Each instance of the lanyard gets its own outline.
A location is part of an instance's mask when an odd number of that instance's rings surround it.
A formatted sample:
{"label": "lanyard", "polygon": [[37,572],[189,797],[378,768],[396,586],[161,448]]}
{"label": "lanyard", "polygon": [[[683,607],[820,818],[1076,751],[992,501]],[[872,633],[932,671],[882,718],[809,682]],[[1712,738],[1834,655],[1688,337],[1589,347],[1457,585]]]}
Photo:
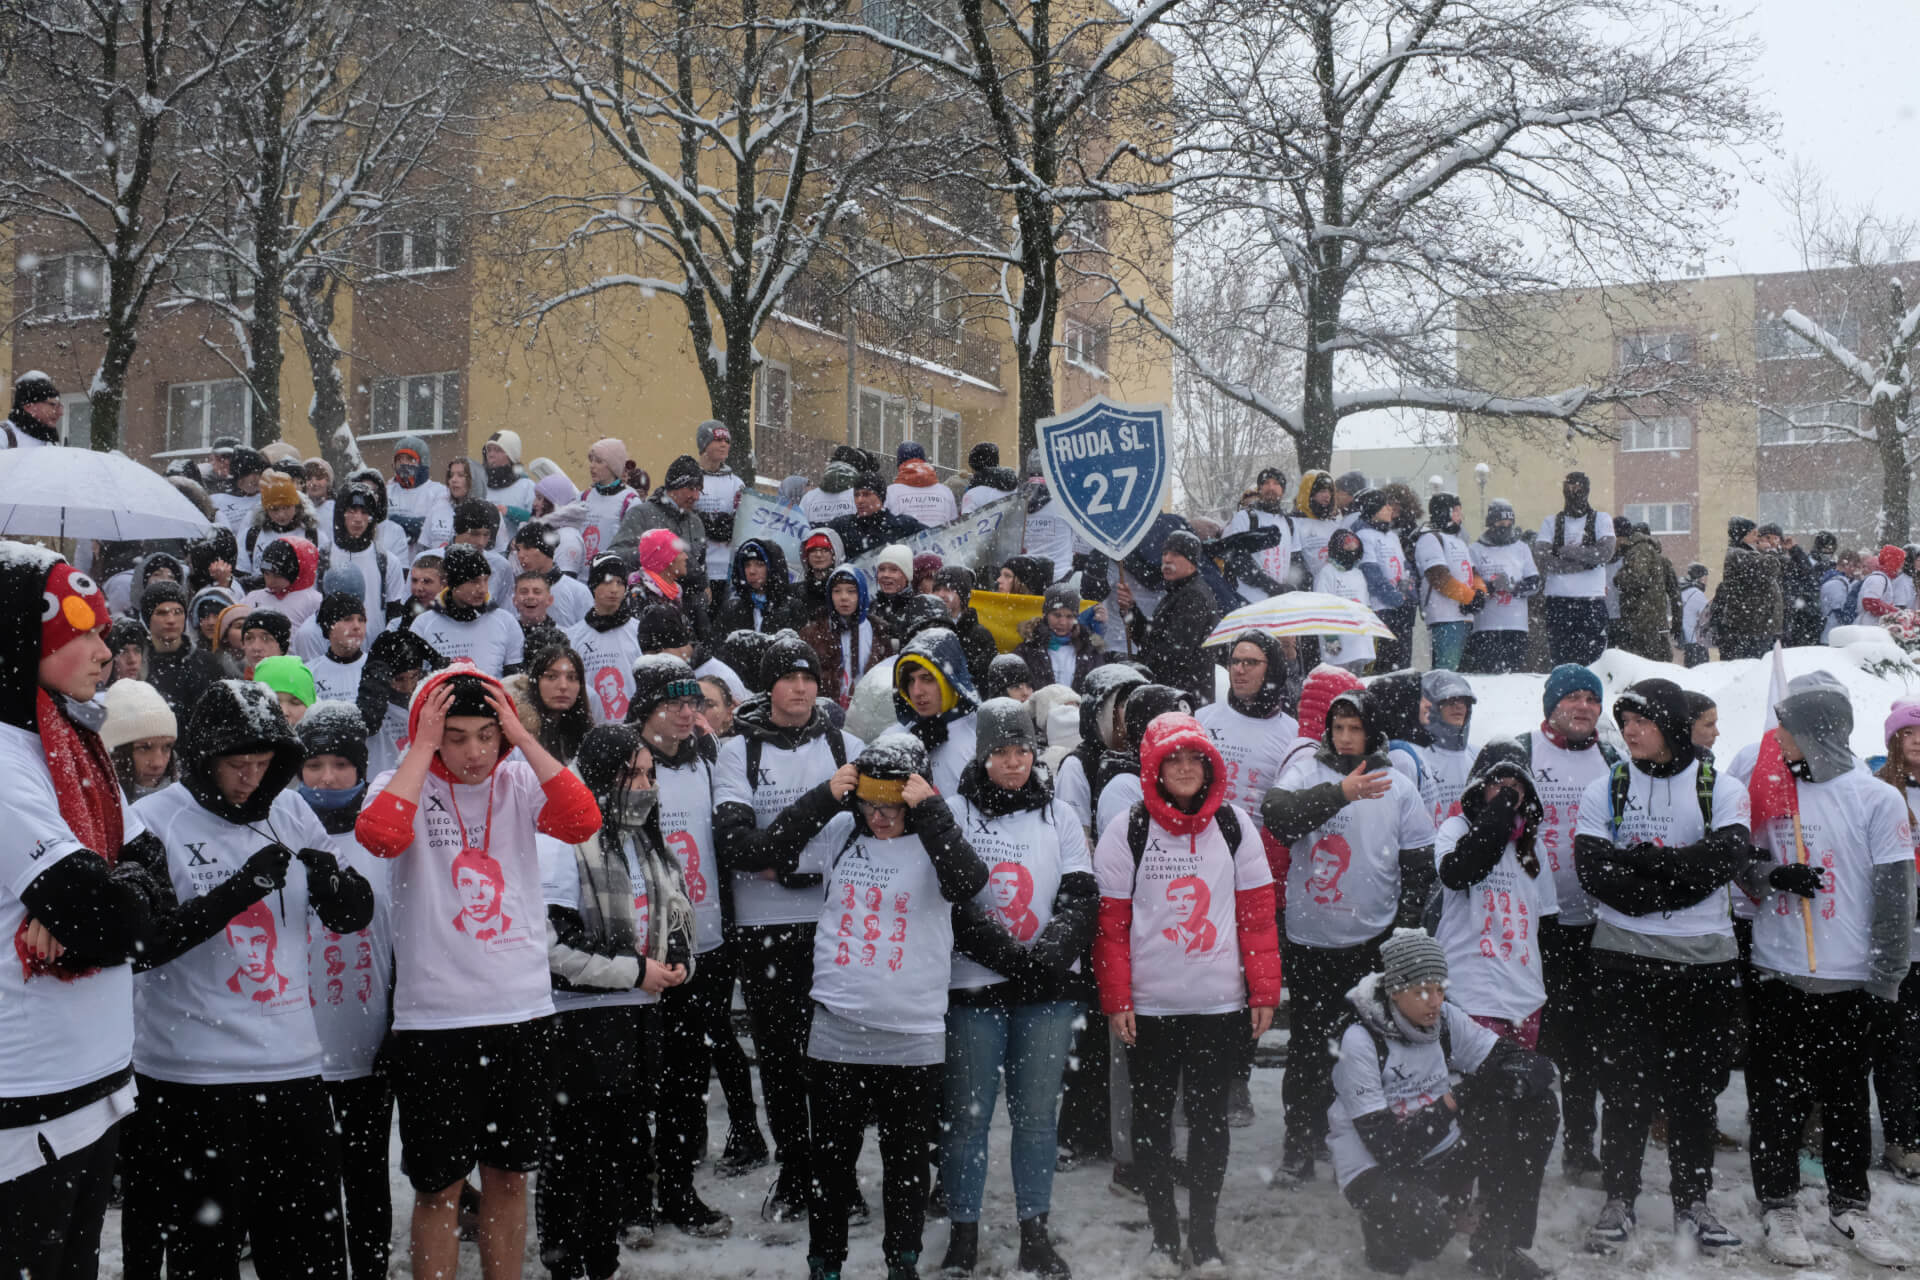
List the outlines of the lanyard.
{"label": "lanyard", "polygon": [[[489,775],[488,784],[489,792],[482,840],[478,851],[485,853],[490,849],[491,820],[495,791],[495,775]],[[449,787],[449,797],[460,832],[461,843],[464,850],[469,847],[466,835],[466,827],[458,806],[456,786],[450,782]]]}

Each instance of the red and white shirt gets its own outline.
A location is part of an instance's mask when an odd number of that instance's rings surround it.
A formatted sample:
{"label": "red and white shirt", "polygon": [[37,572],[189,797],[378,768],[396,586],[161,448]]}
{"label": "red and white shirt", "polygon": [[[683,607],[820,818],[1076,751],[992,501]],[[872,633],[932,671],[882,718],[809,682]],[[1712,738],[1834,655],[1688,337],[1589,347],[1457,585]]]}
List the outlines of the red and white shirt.
{"label": "red and white shirt", "polygon": [[[1285,937],[1296,944],[1325,948],[1346,948],[1362,945],[1386,931],[1397,913],[1401,881],[1399,851],[1431,846],[1435,837],[1430,812],[1413,782],[1397,770],[1390,770],[1388,794],[1346,804],[1324,825],[1292,844],[1286,896]],[[1293,791],[1329,783],[1340,783],[1344,775],[1304,751],[1284,770],[1278,785]]]}
{"label": "red and white shirt", "polygon": [[[1552,874],[1542,865],[1537,875],[1529,875],[1520,864],[1517,847],[1510,840],[1498,862],[1483,880],[1463,891],[1441,887],[1441,913],[1435,936],[1446,951],[1449,971],[1447,999],[1474,1015],[1521,1023],[1544,1005],[1546,996],[1537,934],[1540,920],[1559,911]],[[1453,816],[1438,829],[1434,848],[1436,869],[1471,828],[1465,816]]]}

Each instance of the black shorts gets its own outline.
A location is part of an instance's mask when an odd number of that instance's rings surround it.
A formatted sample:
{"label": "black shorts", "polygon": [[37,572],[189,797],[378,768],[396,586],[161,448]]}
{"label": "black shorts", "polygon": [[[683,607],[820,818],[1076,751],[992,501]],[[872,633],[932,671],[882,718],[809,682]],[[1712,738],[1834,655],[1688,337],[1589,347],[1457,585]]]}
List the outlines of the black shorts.
{"label": "black shorts", "polygon": [[511,1172],[537,1169],[548,1120],[551,1017],[512,1024],[430,1031],[395,1031],[389,1069],[398,1109],[400,1139],[408,1177],[417,1192],[436,1193],[463,1179],[476,1164]]}

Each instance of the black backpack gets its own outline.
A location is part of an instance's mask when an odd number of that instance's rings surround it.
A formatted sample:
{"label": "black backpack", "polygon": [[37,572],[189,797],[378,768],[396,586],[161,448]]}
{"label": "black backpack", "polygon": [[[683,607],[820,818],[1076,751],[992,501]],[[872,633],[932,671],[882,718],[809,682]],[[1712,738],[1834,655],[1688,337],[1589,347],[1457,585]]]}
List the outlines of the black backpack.
{"label": "black backpack", "polygon": [[[1348,1018],[1347,1025],[1360,1027],[1374,1043],[1380,1072],[1384,1079],[1389,1053],[1389,1046],[1385,1037],[1362,1019],[1355,1015]],[[1451,1068],[1452,1058],[1450,1032],[1443,1008],[1439,1029],[1439,1043],[1445,1060]],[[1344,1037],[1344,1026],[1340,1034]]]}
{"label": "black backpack", "polygon": [[[1144,853],[1148,835],[1150,819],[1144,802],[1136,802],[1130,809],[1128,823],[1128,841],[1136,874]],[[1223,803],[1215,812],[1214,819],[1227,842],[1230,853],[1237,851],[1242,839],[1242,831],[1236,811],[1229,805]]]}

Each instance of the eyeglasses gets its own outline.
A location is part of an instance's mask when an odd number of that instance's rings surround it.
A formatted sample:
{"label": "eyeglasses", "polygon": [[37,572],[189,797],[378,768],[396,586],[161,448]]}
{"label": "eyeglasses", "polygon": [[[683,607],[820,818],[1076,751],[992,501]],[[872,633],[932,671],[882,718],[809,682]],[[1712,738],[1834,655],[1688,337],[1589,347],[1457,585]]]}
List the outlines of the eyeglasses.
{"label": "eyeglasses", "polygon": [[1248,669],[1265,666],[1268,661],[1264,658],[1255,658],[1233,657],[1228,660],[1228,666],[1237,669]]}
{"label": "eyeglasses", "polygon": [[903,816],[907,808],[906,804],[881,804],[859,799],[858,804],[862,812],[871,817],[885,815],[891,817]]}

